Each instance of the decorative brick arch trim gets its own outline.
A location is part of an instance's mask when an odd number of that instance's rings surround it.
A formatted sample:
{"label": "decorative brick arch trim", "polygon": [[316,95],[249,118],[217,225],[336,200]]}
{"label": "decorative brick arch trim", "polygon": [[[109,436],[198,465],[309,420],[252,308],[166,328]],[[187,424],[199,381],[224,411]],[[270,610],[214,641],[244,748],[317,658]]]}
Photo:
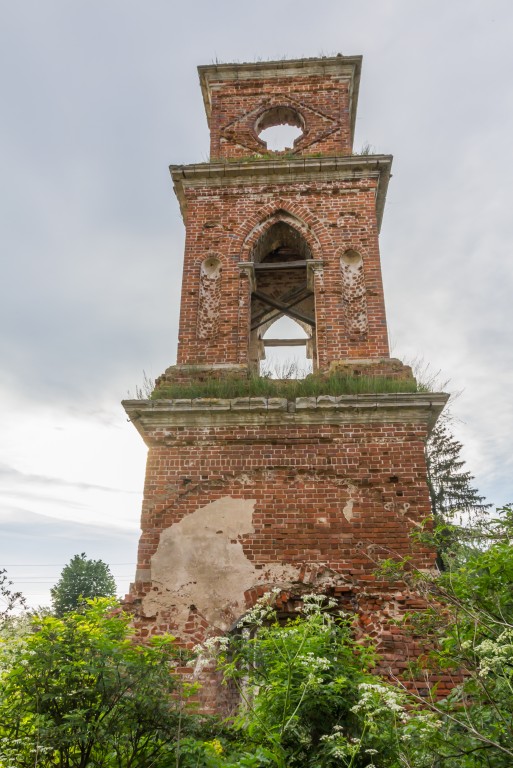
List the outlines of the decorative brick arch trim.
{"label": "decorative brick arch trim", "polygon": [[[287,202],[280,199],[260,209],[259,214],[248,216],[244,223],[244,229],[240,226],[238,235],[242,241],[240,256],[241,262],[249,261],[249,255],[258,239],[274,224],[281,221],[296,227],[306,241],[312,253],[313,259],[322,259],[322,251],[327,246],[332,246],[332,241],[324,225],[308,210],[296,204]],[[293,222],[287,220],[292,216]]]}
{"label": "decorative brick arch trim", "polygon": [[369,253],[368,248],[364,246],[355,240],[347,239],[342,242],[337,246],[336,253],[337,258],[339,258],[348,251],[353,250],[360,254],[364,263],[369,260]]}

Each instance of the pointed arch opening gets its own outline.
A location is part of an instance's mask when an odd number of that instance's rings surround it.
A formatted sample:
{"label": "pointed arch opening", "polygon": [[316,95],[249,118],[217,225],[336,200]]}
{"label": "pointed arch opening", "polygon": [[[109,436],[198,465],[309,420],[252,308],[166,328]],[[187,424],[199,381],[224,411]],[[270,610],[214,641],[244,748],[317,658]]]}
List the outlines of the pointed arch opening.
{"label": "pointed arch opening", "polygon": [[267,373],[271,360],[271,375],[281,379],[280,373],[295,370],[301,377],[316,368],[315,329],[315,297],[308,280],[308,261],[312,259],[312,253],[307,241],[300,231],[284,219],[278,219],[266,230],[255,243],[250,254],[250,261],[254,264],[255,278],[251,299],[251,321],[249,349],[252,370],[260,374]]}

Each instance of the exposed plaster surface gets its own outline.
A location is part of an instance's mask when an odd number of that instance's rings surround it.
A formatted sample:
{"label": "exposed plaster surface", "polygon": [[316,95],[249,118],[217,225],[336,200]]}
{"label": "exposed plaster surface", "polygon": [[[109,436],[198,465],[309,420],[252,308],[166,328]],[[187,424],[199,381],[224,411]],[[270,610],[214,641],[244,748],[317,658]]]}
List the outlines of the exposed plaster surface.
{"label": "exposed plaster surface", "polygon": [[352,249],[348,249],[342,255],[340,261],[343,285],[343,298],[344,312],[348,329],[351,334],[365,334],[368,329],[366,290],[362,256]]}
{"label": "exposed plaster surface", "polygon": [[198,509],[162,532],[157,550],[151,561],[151,578],[154,588],[144,599],[141,612],[148,617],[162,610],[173,610],[173,619],[180,626],[187,620],[191,604],[213,626],[226,632],[245,611],[245,592],[260,583],[290,583],[298,578],[299,568],[291,565],[272,564],[265,569],[257,569],[244,553],[241,538],[254,532],[252,519],[255,500],[224,497]]}
{"label": "exposed plaster surface", "polygon": [[220,291],[221,271],[221,261],[215,256],[211,255],[202,262],[200,273],[200,285],[197,334],[199,339],[208,339],[214,337],[218,331],[219,309],[221,295]]}
{"label": "exposed plaster surface", "polygon": [[352,519],[354,514],[353,509],[355,500],[355,496],[357,492],[357,488],[355,486],[348,483],[347,487],[348,489],[349,497],[343,509],[344,516],[349,523]]}

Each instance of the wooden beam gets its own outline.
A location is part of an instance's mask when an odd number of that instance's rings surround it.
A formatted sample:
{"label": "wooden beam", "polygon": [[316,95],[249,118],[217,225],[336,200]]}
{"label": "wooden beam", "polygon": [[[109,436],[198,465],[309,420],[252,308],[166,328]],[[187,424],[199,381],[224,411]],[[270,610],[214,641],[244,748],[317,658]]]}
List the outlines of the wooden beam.
{"label": "wooden beam", "polygon": [[315,326],[315,319],[297,310],[293,310],[289,307],[291,306],[257,291],[254,291],[252,296],[264,303],[274,308],[279,310],[284,314],[296,319],[298,319],[312,326]]}
{"label": "wooden beam", "polygon": [[308,339],[262,339],[264,347],[271,347],[294,346],[306,346]]}
{"label": "wooden beam", "polygon": [[[305,283],[290,290],[280,296],[279,300],[288,304],[288,306],[293,306],[296,304],[313,295]],[[275,313],[270,316],[268,310],[266,310],[253,317],[251,330],[254,330],[262,324],[278,317],[282,314],[280,313]]]}
{"label": "wooden beam", "polygon": [[307,264],[307,260],[293,260],[295,261],[281,262],[266,262],[254,263],[254,267],[255,271],[281,270],[286,269],[293,269],[306,268]]}
{"label": "wooden beam", "polygon": [[[299,291],[297,290],[281,296],[279,300],[286,303],[289,308],[294,306],[299,303],[312,296],[313,292],[306,290],[303,285]],[[251,326],[252,331],[264,324],[275,320],[283,315],[283,311],[278,311],[271,314],[267,311],[266,311],[253,318]]]}

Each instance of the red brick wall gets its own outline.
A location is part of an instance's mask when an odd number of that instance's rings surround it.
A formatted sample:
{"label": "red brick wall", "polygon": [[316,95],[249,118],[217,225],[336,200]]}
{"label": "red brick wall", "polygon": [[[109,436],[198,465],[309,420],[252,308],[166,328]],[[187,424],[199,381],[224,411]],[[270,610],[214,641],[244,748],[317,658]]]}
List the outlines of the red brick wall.
{"label": "red brick wall", "polygon": [[[341,608],[359,615],[361,632],[373,636],[382,654],[381,671],[401,674],[416,651],[416,642],[392,622],[419,604],[419,599],[403,585],[379,581],[374,571],[382,558],[411,555],[417,568],[433,568],[435,556],[431,550],[413,545],[408,533],[430,513],[424,450],[426,425],[397,423],[360,424],[188,427],[160,429],[148,436],[153,443],[148,456],[138,568],[147,573],[163,531],[209,503],[225,497],[255,499],[253,518],[254,533],[242,536],[242,547],[246,556],[263,575],[270,563],[292,564],[298,568],[297,582],[285,591],[297,601],[305,591],[315,590],[335,596]],[[193,605],[184,624],[177,624],[172,604],[177,599],[159,584],[140,581],[132,589],[138,631],[143,635],[170,631],[191,647],[217,631]],[[263,576],[263,580],[245,593],[245,606],[248,610],[261,595],[274,585]],[[206,686],[202,703],[213,708],[223,706],[216,686]],[[162,607],[148,616],[136,607],[152,592]]]}
{"label": "red brick wall", "polygon": [[[348,182],[332,181],[287,184],[265,183],[240,186],[213,186],[187,189],[187,226],[179,335],[178,364],[248,363],[250,288],[247,277],[239,274],[238,262],[250,260],[252,247],[265,229],[266,220],[271,222],[273,213],[284,210],[303,223],[309,234],[313,258],[324,261],[323,273],[316,278],[315,292],[317,353],[319,368],[326,368],[332,361],[347,358],[381,358],[389,355],[375,206],[376,179],[370,178]],[[354,249],[362,255],[368,320],[367,333],[355,336],[348,324],[344,309],[343,280],[340,258],[347,249]],[[219,320],[217,337],[206,340],[197,337],[201,263],[210,254],[216,255],[222,264],[220,306],[223,310]]]}
{"label": "red brick wall", "polygon": [[[408,535],[413,525],[424,519],[430,511],[424,452],[425,425],[385,423],[381,425],[318,425],[284,426],[181,427],[149,436],[155,443],[148,454],[138,568],[147,569],[158,545],[161,532],[198,508],[223,497],[256,499],[253,520],[255,532],[245,537],[242,543],[245,554],[256,565],[280,562],[323,565],[357,581],[371,579],[375,566],[366,549],[368,545],[377,545],[376,555],[382,557],[389,550],[402,556],[412,552]],[[420,567],[431,567],[434,562],[434,552],[421,548],[415,552],[415,562]],[[351,520],[347,519],[343,509],[351,499]]]}
{"label": "red brick wall", "polygon": [[257,154],[267,154],[265,143],[258,139],[255,124],[263,113],[270,109],[284,105],[296,109],[303,118],[305,126],[303,135],[295,144],[291,151],[298,155],[333,154],[350,155],[352,151],[349,108],[349,81],[333,75],[312,75],[308,76],[283,77],[264,80],[255,78],[225,82],[212,80],[212,111],[209,123],[211,134],[211,160],[237,159]]}
{"label": "red brick wall", "polygon": [[[408,535],[411,525],[408,519],[419,521],[429,514],[430,506],[426,480],[424,448],[426,429],[423,425],[328,425],[180,428],[165,436],[154,435],[158,443],[149,450],[142,519],[143,534],[139,551],[139,568],[145,568],[158,543],[160,532],[200,506],[223,496],[257,498],[254,519],[256,533],[242,545],[249,558],[259,564],[279,560],[294,562],[321,562],[345,573],[370,572],[375,566],[354,549],[356,542],[382,543],[402,555],[411,549]],[[349,523],[341,512],[348,498],[347,483],[355,486],[356,498],[352,509],[353,519]],[[424,551],[419,556],[419,565],[427,567],[433,563],[432,553]]]}

